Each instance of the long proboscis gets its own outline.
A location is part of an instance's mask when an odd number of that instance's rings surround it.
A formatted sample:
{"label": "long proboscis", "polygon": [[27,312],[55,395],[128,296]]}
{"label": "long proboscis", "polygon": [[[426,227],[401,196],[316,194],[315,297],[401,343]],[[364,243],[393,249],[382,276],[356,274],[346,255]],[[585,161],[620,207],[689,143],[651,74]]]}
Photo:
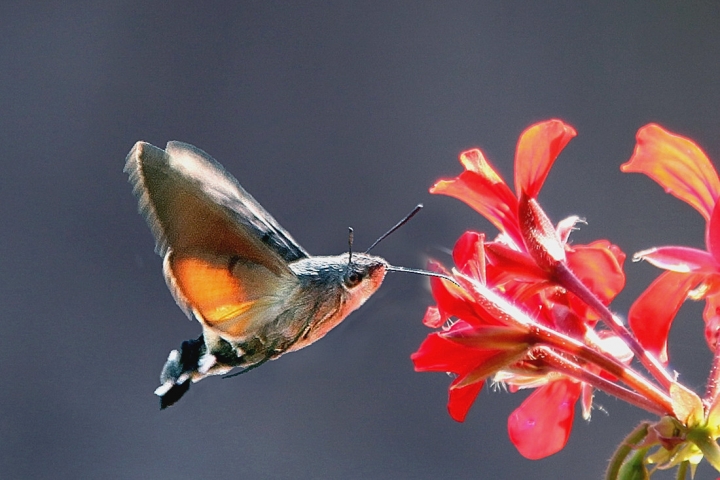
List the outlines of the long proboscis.
{"label": "long proboscis", "polygon": [[428,271],[426,270],[403,267],[390,265],[386,266],[386,271],[392,271],[409,273],[432,277],[435,277],[450,281],[451,282],[458,286],[461,286],[458,281],[448,275],[437,272]]}

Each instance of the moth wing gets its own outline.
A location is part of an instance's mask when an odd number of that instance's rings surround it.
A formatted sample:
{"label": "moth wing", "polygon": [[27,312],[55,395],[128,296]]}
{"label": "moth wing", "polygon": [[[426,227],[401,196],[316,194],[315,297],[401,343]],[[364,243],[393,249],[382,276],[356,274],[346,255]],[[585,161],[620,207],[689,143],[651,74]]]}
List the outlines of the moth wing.
{"label": "moth wing", "polygon": [[154,234],[158,253],[163,256],[169,247],[178,250],[197,247],[220,252],[230,251],[235,252],[248,250],[248,254],[274,266],[272,270],[283,267],[286,263],[310,256],[247,191],[241,187],[238,181],[207,153],[189,144],[174,141],[168,143],[165,151],[144,142],[137,142],[127,157],[125,170],[129,175],[140,204],[140,209]]}
{"label": "moth wing", "polygon": [[[206,153],[190,145],[179,142],[169,142],[165,151],[144,142],[138,142],[128,155],[125,168],[139,200],[139,207],[155,237],[157,252],[165,257],[165,272],[167,283],[180,306],[188,313],[193,312],[217,324],[232,321],[219,312],[240,309],[239,314],[268,302],[277,287],[276,282],[295,284],[296,277],[286,264],[309,255],[222,166]],[[242,277],[249,271],[253,271],[253,288],[248,289],[243,286],[248,280]],[[230,261],[249,267],[235,271],[229,268]],[[173,259],[197,259],[196,263],[177,263]],[[198,282],[207,282],[210,288],[200,287]],[[219,274],[224,268],[228,275]]]}
{"label": "moth wing", "polygon": [[298,282],[296,277],[278,276],[260,265],[229,260],[225,257],[212,257],[200,254],[194,255],[177,255],[173,252],[166,257],[165,266],[166,277],[170,286],[184,301],[204,326],[225,339],[241,340],[249,333],[256,331],[263,325],[275,319],[285,307],[286,302]]}

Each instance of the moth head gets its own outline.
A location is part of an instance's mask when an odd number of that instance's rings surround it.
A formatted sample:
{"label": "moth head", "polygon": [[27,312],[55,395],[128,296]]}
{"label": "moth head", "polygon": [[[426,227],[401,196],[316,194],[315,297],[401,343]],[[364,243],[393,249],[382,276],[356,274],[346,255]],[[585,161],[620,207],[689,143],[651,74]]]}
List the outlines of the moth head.
{"label": "moth head", "polygon": [[380,257],[364,254],[353,254],[352,261],[348,263],[348,254],[334,256],[305,258],[289,264],[300,282],[298,293],[302,298],[296,297],[297,303],[313,310],[307,333],[292,346],[291,351],[302,348],[320,339],[352,312],[360,307],[382,284],[388,265],[385,260]]}
{"label": "moth head", "polygon": [[351,261],[345,264],[342,279],[342,283],[345,289],[349,291],[354,291],[358,290],[367,294],[368,297],[378,289],[384,278],[387,267],[387,263],[383,258],[367,254],[360,254],[356,253],[352,257]]}
{"label": "moth head", "polygon": [[332,256],[321,256],[306,258],[290,264],[290,267],[295,273],[303,284],[319,293],[330,295],[338,295],[346,299],[357,299],[355,309],[359,306],[380,287],[384,278],[388,265],[386,261],[380,257],[362,253],[354,253],[349,262],[347,254]]}

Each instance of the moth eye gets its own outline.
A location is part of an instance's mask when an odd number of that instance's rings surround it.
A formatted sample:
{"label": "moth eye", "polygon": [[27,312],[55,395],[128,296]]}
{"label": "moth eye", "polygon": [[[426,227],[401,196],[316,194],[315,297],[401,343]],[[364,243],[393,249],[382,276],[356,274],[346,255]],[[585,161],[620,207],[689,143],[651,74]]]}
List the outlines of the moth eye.
{"label": "moth eye", "polygon": [[362,281],[363,277],[360,272],[354,271],[349,271],[345,276],[344,283],[348,288],[352,288],[358,285]]}

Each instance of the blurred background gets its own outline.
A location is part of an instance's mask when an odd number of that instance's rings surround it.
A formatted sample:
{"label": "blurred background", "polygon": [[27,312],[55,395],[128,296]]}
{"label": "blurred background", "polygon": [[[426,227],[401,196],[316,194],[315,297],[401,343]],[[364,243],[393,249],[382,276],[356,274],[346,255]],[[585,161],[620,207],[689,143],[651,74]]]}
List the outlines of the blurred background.
{"label": "blurred background", "polygon": [[[200,326],[184,316],[165,287],[152,239],[122,171],[126,154],[138,139],[162,146],[170,139],[198,145],[220,161],[310,253],[330,255],[347,251],[347,226],[354,226],[356,248],[363,249],[420,201],[426,210],[374,250],[394,264],[421,268],[430,257],[449,263],[448,251],[466,228],[495,234],[493,227],[461,202],[426,193],[435,180],[459,174],[458,152],[479,146],[508,180],[518,135],[531,123],[558,116],[579,131],[555,165],[539,198],[555,222],[574,213],[589,221],[573,238],[578,244],[607,237],[629,254],[654,245],[679,244],[703,248],[704,223],[700,215],[643,176],[621,174],[618,167],[631,156],[636,129],[651,121],[696,140],[713,160],[720,161],[720,5],[714,2],[486,2],[478,1],[296,2],[266,0],[234,2],[3,2],[0,8],[0,291],[0,365],[4,374],[0,394],[0,477],[5,479],[396,478],[601,478],[607,458],[632,426],[650,415],[598,393],[592,423],[578,417],[566,449],[536,463],[522,458],[507,439],[506,418],[527,394],[483,390],[464,424],[455,423],[446,413],[448,375],[414,372],[410,356],[429,332],[420,321],[431,299],[425,278],[390,273],[378,294],[319,343],[233,380],[212,378],[195,385],[177,406],[161,412],[153,392],[168,351],[200,333]],[[701,304],[688,304],[682,308],[671,335],[672,365],[688,385],[702,390],[711,359],[702,337]],[[649,265],[627,263],[628,285],[612,307],[621,314],[659,272]],[[712,474],[701,467],[698,478]]]}

